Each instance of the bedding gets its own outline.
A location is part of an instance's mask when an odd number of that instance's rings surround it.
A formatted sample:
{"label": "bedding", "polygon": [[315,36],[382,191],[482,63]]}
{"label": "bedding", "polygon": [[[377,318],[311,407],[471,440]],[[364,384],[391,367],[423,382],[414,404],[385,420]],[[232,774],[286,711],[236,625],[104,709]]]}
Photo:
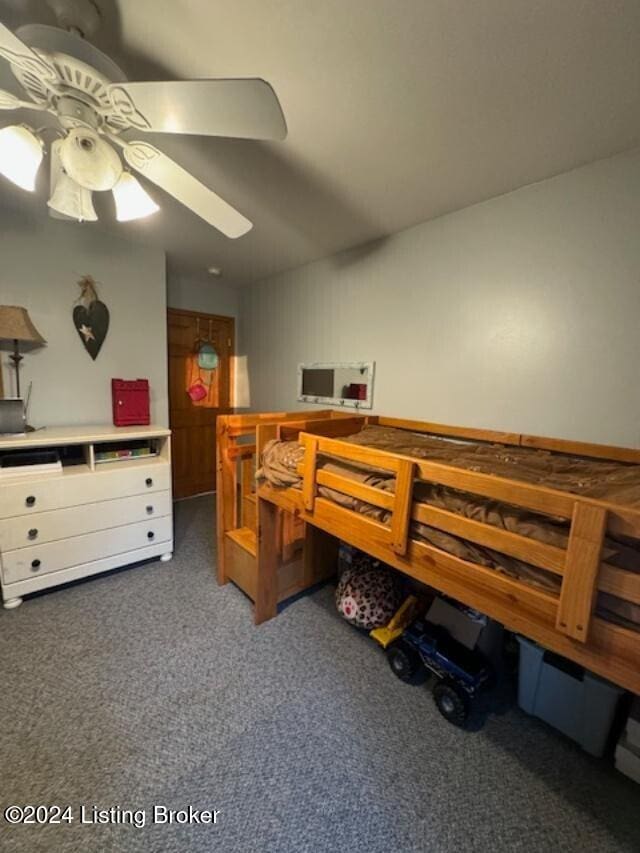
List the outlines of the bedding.
{"label": "bedding", "polygon": [[[607,461],[586,459],[529,448],[451,440],[389,427],[367,426],[361,432],[339,439],[346,442],[438,462],[473,471],[501,476],[611,502],[640,507],[640,466]],[[565,548],[569,532],[568,522],[435,484],[415,482],[414,500],[542,542]],[[412,521],[410,536],[468,561],[494,569],[557,594],[560,588],[561,577],[514,558],[421,523]],[[299,442],[272,440],[265,447],[257,477],[277,486],[301,487],[301,480],[296,470],[305,453]],[[388,471],[321,456],[318,467],[392,493],[395,488],[395,477]],[[605,540],[602,559],[609,564],[634,572],[640,572],[640,541],[608,536]],[[599,616],[640,630],[640,607],[605,593],[599,593],[596,608]],[[389,511],[320,485],[319,495],[383,523],[389,523]]]}

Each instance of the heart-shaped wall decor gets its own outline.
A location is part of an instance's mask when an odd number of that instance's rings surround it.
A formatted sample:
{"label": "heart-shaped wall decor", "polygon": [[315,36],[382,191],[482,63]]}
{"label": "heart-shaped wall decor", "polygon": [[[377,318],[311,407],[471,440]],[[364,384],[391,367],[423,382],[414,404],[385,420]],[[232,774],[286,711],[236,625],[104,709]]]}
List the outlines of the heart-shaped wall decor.
{"label": "heart-shaped wall decor", "polygon": [[98,297],[94,281],[90,276],[86,276],[78,283],[81,288],[81,296],[73,310],[73,321],[80,338],[85,348],[91,357],[95,361],[105,340],[108,331],[110,317],[108,308]]}

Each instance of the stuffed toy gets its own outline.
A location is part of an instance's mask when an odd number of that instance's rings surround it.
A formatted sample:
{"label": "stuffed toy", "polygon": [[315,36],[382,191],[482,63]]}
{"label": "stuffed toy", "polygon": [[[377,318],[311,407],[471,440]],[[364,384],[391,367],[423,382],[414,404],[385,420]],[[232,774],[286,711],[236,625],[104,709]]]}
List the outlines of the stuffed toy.
{"label": "stuffed toy", "polygon": [[402,596],[401,583],[396,575],[374,563],[368,558],[363,561],[356,561],[343,571],[336,589],[336,604],[338,611],[348,622],[362,629],[370,630],[387,624],[399,606]]}

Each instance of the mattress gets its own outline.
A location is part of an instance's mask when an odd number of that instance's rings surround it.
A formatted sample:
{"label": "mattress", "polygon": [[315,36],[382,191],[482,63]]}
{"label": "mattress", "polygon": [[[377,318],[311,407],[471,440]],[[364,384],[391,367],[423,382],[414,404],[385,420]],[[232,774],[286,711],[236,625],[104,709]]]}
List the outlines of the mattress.
{"label": "mattress", "polygon": [[[500,476],[610,502],[640,507],[640,465],[586,459],[529,448],[451,440],[388,427],[368,426],[358,433],[339,439],[345,442],[443,463],[468,470]],[[564,549],[568,542],[569,524],[566,520],[533,513],[520,508],[434,484],[416,482],[414,489],[414,500]],[[421,523],[413,521],[410,532],[411,537],[468,561],[490,568],[557,594],[562,583],[559,576],[501,553]],[[265,446],[257,476],[276,486],[301,487],[301,480],[296,470],[304,455],[304,448],[296,441],[273,440]],[[395,488],[395,477],[385,470],[320,456],[319,468],[392,493]],[[640,541],[609,536],[605,539],[602,561],[632,572],[640,572]],[[640,630],[640,607],[605,593],[599,593],[596,608],[598,616]],[[321,485],[317,491],[322,497],[383,523],[388,523],[390,515],[388,511]]]}

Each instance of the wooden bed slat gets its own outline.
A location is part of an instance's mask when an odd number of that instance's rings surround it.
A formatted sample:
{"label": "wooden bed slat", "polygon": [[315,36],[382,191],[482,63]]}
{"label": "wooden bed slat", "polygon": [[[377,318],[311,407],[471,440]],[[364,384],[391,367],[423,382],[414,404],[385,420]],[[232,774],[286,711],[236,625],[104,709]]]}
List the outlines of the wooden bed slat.
{"label": "wooden bed slat", "polygon": [[256,444],[235,444],[228,447],[228,458],[234,461],[238,459],[249,459],[255,455],[256,451]]}
{"label": "wooden bed slat", "polygon": [[556,623],[558,630],[570,637],[585,643],[588,637],[591,617],[595,603],[597,583],[601,555],[606,527],[606,509],[596,506],[576,502],[571,526],[564,577],[561,590]]}
{"label": "wooden bed slat", "polygon": [[618,597],[624,600],[640,605],[640,574],[635,573],[628,571],[606,564],[602,564],[600,568],[600,573],[598,583],[598,590]]}
{"label": "wooden bed slat", "polygon": [[509,432],[499,431],[481,428],[464,427],[412,420],[378,416],[374,422],[380,425],[420,433],[466,440],[505,444],[545,450],[552,452],[624,462],[634,464],[640,464],[640,449],[598,444]]}
{"label": "wooden bed slat", "polygon": [[[401,464],[409,458],[395,454],[355,444],[350,444],[334,439],[320,437],[318,441],[318,452],[323,455],[331,456],[353,462],[358,462],[366,464],[378,469],[388,470],[397,474]],[[302,441],[305,433],[301,433],[299,440]]]}
{"label": "wooden bed slat", "polygon": [[485,547],[496,550],[540,568],[550,571],[557,575],[563,575],[567,552],[562,548],[549,544],[484,523],[463,517],[449,511],[421,503],[415,503],[412,512],[412,519]]}
{"label": "wooden bed slat", "polygon": [[378,425],[438,436],[457,438],[467,440],[516,445],[520,444],[520,434],[477,428],[470,428],[432,423],[413,420],[401,419],[379,416],[377,420]]}
{"label": "wooden bed slat", "polygon": [[456,489],[525,508],[536,512],[568,519],[572,516],[575,498],[568,494],[543,487],[488,474],[481,473],[434,462],[419,460],[417,464],[419,478],[428,482],[433,482]]}
{"label": "wooden bed slat", "polygon": [[283,422],[279,429],[280,437],[284,440],[295,440],[301,432],[312,434],[318,434],[329,437],[344,437],[360,431],[366,424],[366,418],[362,416],[358,417],[337,418],[321,420],[303,420],[291,422]]}
{"label": "wooden bed slat", "polygon": [[229,436],[235,437],[253,432],[259,424],[298,420],[303,420],[312,416],[314,420],[329,419],[336,416],[336,412],[332,410],[321,410],[311,413],[307,411],[291,412],[264,413],[241,415],[228,415],[224,417],[223,426]]}
{"label": "wooden bed slat", "polygon": [[640,449],[627,448],[566,440],[526,435],[522,434],[520,446],[544,450],[571,455],[617,461],[634,464],[640,464]]}
{"label": "wooden bed slat", "polygon": [[[316,480],[318,484],[358,499],[383,509],[391,511],[394,505],[394,494],[367,485],[332,472],[321,469],[317,469]],[[304,467],[301,463],[298,467],[298,472],[302,477],[304,473]]]}

